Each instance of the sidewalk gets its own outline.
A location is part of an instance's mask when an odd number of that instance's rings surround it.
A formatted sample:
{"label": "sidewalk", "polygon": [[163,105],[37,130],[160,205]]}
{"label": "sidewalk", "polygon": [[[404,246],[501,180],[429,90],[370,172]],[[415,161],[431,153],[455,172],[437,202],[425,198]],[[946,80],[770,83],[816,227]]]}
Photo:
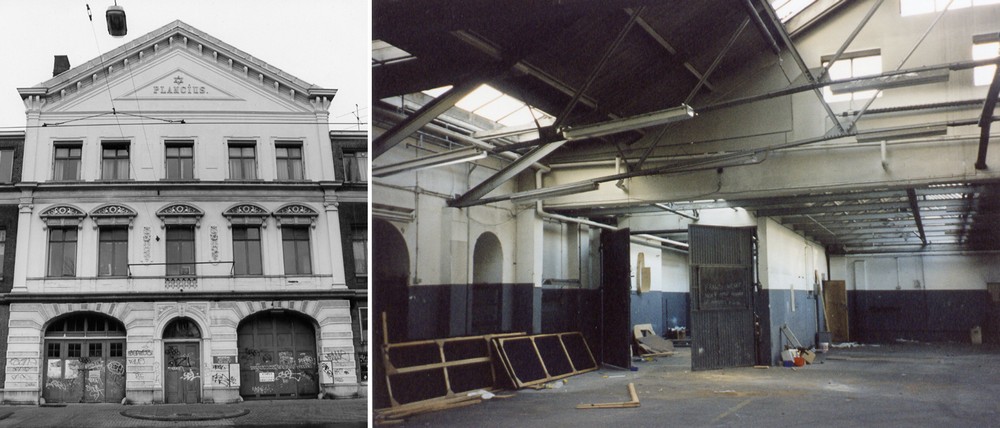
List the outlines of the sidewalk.
{"label": "sidewalk", "polygon": [[[367,427],[367,398],[360,399],[251,401],[233,404],[155,405],[73,404],[61,407],[15,406],[0,406],[0,427],[167,427],[190,426],[201,427],[224,426],[297,426],[301,427],[352,426]],[[135,417],[123,416],[123,412]]]}

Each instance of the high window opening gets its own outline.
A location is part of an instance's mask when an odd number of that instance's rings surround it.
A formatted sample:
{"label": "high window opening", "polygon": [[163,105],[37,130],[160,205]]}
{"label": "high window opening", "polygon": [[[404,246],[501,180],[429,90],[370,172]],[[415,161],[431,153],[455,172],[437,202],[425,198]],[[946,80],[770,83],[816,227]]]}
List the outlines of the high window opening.
{"label": "high window opening", "polygon": [[195,235],[193,226],[179,225],[169,225],[166,230],[166,276],[186,276],[195,275]]}
{"label": "high window opening", "polygon": [[280,142],[275,146],[276,154],[276,171],[278,180],[304,180],[303,168],[302,143],[296,143]]}
{"label": "high window opening", "polygon": [[99,257],[98,276],[126,276],[128,267],[128,231],[127,227],[101,227],[99,234]]}
{"label": "high window opening", "polygon": [[0,150],[0,183],[11,183],[13,180],[13,166],[14,150],[10,149]]}
{"label": "high window opening", "polygon": [[255,144],[252,142],[230,142],[228,150],[229,159],[230,179],[239,180],[253,180],[257,179],[257,169]]}
{"label": "high window opening", "polygon": [[0,229],[0,278],[2,278],[4,274],[5,258],[6,236],[6,229]]}
{"label": "high window opening", "polygon": [[786,22],[809,6],[816,2],[814,0],[774,0],[770,3],[774,9],[777,16],[782,22]]}
{"label": "high window opening", "polygon": [[58,143],[54,146],[53,181],[80,181],[82,150],[82,144],[78,143]]}
{"label": "high window opening", "polygon": [[233,226],[232,230],[233,236],[234,272],[237,275],[262,275],[261,240],[260,227],[252,226]]}
{"label": "high window opening", "polygon": [[[882,60],[879,49],[861,52],[849,53],[844,54],[830,67],[828,75],[831,80],[837,80],[882,74]],[[830,86],[825,86],[823,90],[824,98],[827,102],[840,102],[856,100],[866,100],[875,96],[879,92],[875,90],[861,91],[851,93],[835,94],[831,91]],[[828,64],[833,55],[822,57],[822,63],[824,67]]]}
{"label": "high window opening", "polygon": [[125,180],[129,179],[129,146],[128,142],[106,142],[102,144],[102,180]]}
{"label": "high window opening", "polygon": [[361,151],[345,151],[343,159],[344,164],[345,180],[347,182],[363,182],[367,181],[367,170],[368,166],[367,159],[367,152]]}
{"label": "high window opening", "polygon": [[167,141],[165,147],[165,162],[166,178],[172,180],[194,180],[194,172],[193,164],[194,158],[193,141],[178,141]]}
{"label": "high window opening", "polygon": [[71,277],[76,275],[76,263],[77,241],[78,229],[74,226],[72,227],[55,227],[49,229],[48,256],[48,267],[47,274],[51,277]]}
{"label": "high window opening", "polygon": [[351,229],[351,238],[355,264],[355,275],[367,275],[367,263],[368,259],[367,252],[367,242],[368,230],[366,224],[352,224]]}
{"label": "high window opening", "polygon": [[375,39],[377,40],[372,40],[372,68],[394,63],[403,62],[417,58],[406,51],[384,41]]}
{"label": "high window opening", "polygon": [[[1000,35],[994,34],[976,36],[973,41],[972,56],[972,60],[980,60],[996,58],[1000,55]],[[973,78],[975,86],[981,86],[990,85],[993,79],[996,69],[996,65],[987,65],[974,68],[973,74]]]}
{"label": "high window opening", "polygon": [[285,275],[296,275],[311,274],[311,258],[309,228],[306,226],[284,226],[282,229],[282,245]]}

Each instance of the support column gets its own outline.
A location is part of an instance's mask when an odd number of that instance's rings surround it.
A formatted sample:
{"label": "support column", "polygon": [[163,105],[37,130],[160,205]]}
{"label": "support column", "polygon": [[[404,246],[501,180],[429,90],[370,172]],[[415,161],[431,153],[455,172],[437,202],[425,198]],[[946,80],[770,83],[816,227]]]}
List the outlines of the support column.
{"label": "support column", "polygon": [[328,236],[327,237],[330,249],[331,271],[333,279],[333,288],[339,289],[343,289],[347,288],[346,279],[346,274],[344,264],[344,251],[342,240],[342,234],[338,208],[339,203],[334,201],[324,202],[327,222]]}
{"label": "support column", "polygon": [[321,393],[326,397],[339,398],[353,398],[361,395],[360,388],[368,388],[359,384],[357,374],[350,308],[350,301],[346,300],[317,301],[320,308],[317,312],[317,319],[320,328],[319,355],[319,372]]}
{"label": "support column", "polygon": [[[12,290],[13,293],[25,293],[28,291],[26,282],[29,256],[31,251],[31,231],[35,228],[32,223],[33,205],[33,185],[32,188],[22,189],[22,194],[19,206],[17,236],[18,248],[15,254],[15,261]],[[42,243],[48,240],[42,239]]]}

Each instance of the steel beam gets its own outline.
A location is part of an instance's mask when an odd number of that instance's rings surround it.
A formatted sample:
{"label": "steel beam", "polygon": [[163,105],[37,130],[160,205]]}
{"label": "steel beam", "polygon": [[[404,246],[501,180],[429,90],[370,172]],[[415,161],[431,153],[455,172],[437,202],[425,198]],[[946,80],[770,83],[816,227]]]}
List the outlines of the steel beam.
{"label": "steel beam", "polygon": [[748,11],[748,15],[753,18],[755,25],[764,37],[772,51],[776,55],[780,55],[780,48],[773,36],[764,23],[756,7],[752,4],[751,0],[744,0],[744,5]]}
{"label": "steel beam", "polygon": [[484,82],[480,79],[469,79],[455,85],[448,91],[422,107],[404,120],[398,123],[373,141],[373,159],[378,157],[452,107],[460,100]]}
{"label": "steel beam", "polygon": [[927,243],[927,237],[921,217],[920,210],[915,190],[911,188],[912,189],[907,189],[907,193],[911,211],[913,214],[914,221],[917,227],[921,241],[926,245]]}
{"label": "steel beam", "polygon": [[448,201],[448,205],[452,207],[465,207],[482,204],[480,200],[490,192],[528,168],[537,161],[543,158],[567,142],[564,140],[551,143],[536,148],[522,156],[464,194],[454,199]]}
{"label": "steel beam", "polygon": [[978,170],[985,170],[987,167],[986,160],[991,124],[993,120],[993,115],[998,99],[998,92],[1000,92],[1000,64],[996,68],[987,96],[979,123],[981,130],[977,159],[974,167]]}
{"label": "steel beam", "polygon": [[885,0],[877,0],[870,9],[837,51],[827,65],[823,67],[823,70],[817,78],[819,82],[825,77],[829,70],[840,57],[853,41],[860,31],[861,31],[884,1]]}
{"label": "steel beam", "polygon": [[[638,17],[636,23],[655,41],[668,52],[672,55],[677,56],[678,54],[677,50],[667,41],[646,21],[640,17]],[[700,80],[704,79],[703,75],[692,65],[685,60],[682,64],[684,68],[690,72],[695,77]],[[714,86],[706,80],[704,85],[711,91],[715,91]],[[625,12],[631,15],[633,13],[632,9],[625,9]]]}
{"label": "steel beam", "polygon": [[[780,37],[802,72],[810,83],[815,83],[819,81],[813,75],[793,44],[784,25],[779,20],[773,8],[768,0],[759,0],[763,5],[766,14],[771,22],[777,29]],[[832,120],[836,129],[841,133],[845,132],[836,115],[824,98],[822,91],[817,88],[813,90],[822,106],[831,120]]]}

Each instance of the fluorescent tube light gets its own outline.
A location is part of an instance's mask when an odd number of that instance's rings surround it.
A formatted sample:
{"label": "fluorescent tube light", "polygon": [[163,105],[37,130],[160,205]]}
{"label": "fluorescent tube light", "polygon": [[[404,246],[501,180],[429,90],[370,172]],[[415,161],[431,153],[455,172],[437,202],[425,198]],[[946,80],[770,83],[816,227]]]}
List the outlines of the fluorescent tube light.
{"label": "fluorescent tube light", "polygon": [[372,175],[376,177],[382,177],[399,173],[454,164],[464,162],[482,159],[487,156],[487,152],[475,147],[468,147],[406,161],[395,164],[372,168]]}
{"label": "fluorescent tube light", "polygon": [[926,126],[916,126],[892,129],[867,131],[859,131],[856,137],[858,142],[872,142],[896,140],[945,135],[947,134],[947,125],[928,125]]}
{"label": "fluorescent tube light", "polygon": [[669,109],[594,124],[569,127],[562,129],[562,135],[567,140],[590,138],[655,126],[691,118],[695,115],[694,109],[683,103],[681,106]]}
{"label": "fluorescent tube light", "polygon": [[946,69],[941,69],[884,76],[880,76],[829,85],[831,92],[836,95],[855,92],[878,89],[883,90],[911,86],[936,83],[947,82],[950,76],[950,70]]}
{"label": "fluorescent tube light", "polygon": [[515,203],[525,203],[547,198],[587,192],[599,189],[599,183],[591,181],[580,182],[563,185],[548,187],[510,194],[511,201]]}

